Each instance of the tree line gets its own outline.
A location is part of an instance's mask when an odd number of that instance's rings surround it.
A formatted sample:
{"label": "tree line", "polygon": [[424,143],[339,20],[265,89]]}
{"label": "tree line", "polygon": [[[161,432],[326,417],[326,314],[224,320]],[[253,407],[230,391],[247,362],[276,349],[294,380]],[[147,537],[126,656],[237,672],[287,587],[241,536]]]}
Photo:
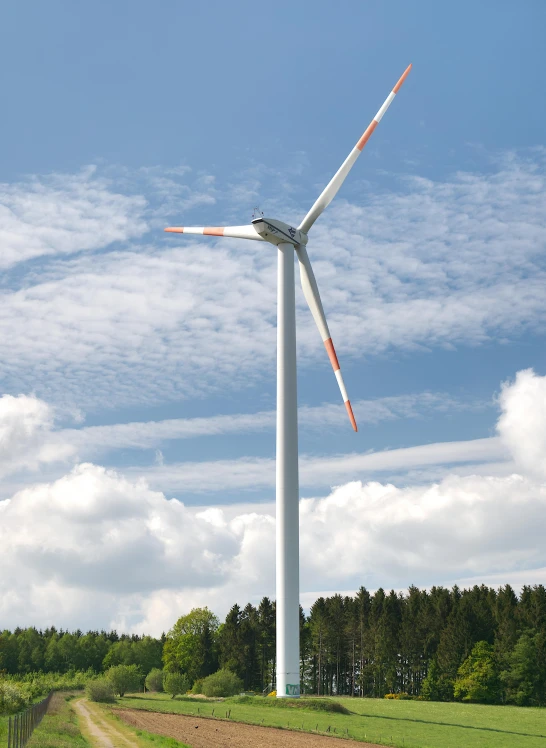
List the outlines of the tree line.
{"label": "tree line", "polygon": [[[411,586],[406,594],[380,589],[372,594],[363,587],[353,596],[336,595],[316,600],[307,617],[300,609],[300,660],[301,686],[304,693],[369,697],[416,698],[546,706],[546,590],[543,585],[524,586],[519,597],[508,584],[496,590],[483,585],[467,589],[435,587],[427,591]],[[157,639],[147,636],[119,636],[114,632],[64,632],[54,630],[19,629],[0,633],[0,671],[9,674],[93,669],[96,673],[118,664],[137,665],[145,676],[153,667],[185,674],[192,685],[223,667],[240,677],[245,690],[263,691],[275,687],[275,603],[265,596],[258,605],[233,606],[222,623],[208,608],[196,609],[179,619],[168,634]]]}
{"label": "tree line", "polygon": [[166,639],[164,635],[158,639],[149,636],[127,635],[119,635],[114,631],[90,631],[85,634],[81,631],[72,632],[58,630],[54,627],[41,630],[32,627],[27,629],[17,628],[12,632],[6,629],[0,633],[0,674],[15,675],[25,675],[38,672],[45,673],[64,673],[91,670],[98,673],[117,665],[137,665],[145,675],[154,667],[162,667],[163,648]]}

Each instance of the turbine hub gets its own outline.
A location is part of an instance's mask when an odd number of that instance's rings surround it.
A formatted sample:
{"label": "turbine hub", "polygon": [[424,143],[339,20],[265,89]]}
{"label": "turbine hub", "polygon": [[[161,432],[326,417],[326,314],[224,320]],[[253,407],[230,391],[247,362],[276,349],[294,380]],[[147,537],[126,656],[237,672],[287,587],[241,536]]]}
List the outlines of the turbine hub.
{"label": "turbine hub", "polygon": [[252,224],[259,235],[265,240],[275,245],[283,243],[290,243],[295,246],[307,244],[308,238],[307,234],[281,221],[262,217],[258,217],[252,221]]}

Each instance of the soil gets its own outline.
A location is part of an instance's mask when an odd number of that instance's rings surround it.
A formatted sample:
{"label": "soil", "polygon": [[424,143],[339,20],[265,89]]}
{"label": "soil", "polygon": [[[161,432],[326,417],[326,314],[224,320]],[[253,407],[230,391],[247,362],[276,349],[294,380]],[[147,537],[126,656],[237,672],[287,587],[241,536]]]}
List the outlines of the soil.
{"label": "soil", "polygon": [[[356,743],[341,739],[275,728],[248,725],[224,720],[198,718],[189,716],[158,713],[127,709],[118,709],[115,713],[130,726],[153,733],[171,737],[188,744],[193,748],[345,748]],[[360,748],[380,748],[374,744],[358,742]]]}

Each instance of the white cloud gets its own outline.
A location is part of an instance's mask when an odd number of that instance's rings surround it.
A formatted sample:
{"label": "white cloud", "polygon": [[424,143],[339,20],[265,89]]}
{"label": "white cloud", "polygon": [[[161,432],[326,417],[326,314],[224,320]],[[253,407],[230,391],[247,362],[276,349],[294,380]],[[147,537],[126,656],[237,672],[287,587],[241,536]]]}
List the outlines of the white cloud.
{"label": "white cloud", "polygon": [[509,153],[494,165],[497,170],[487,174],[461,172],[442,182],[413,176],[402,180],[405,188],[397,192],[374,191],[361,207],[338,199],[317,223],[317,236],[312,236],[309,249],[321,287],[327,288],[332,331],[343,331],[343,343],[355,353],[421,346],[479,343],[498,335],[507,335],[544,321],[546,308],[541,290],[545,280],[546,229],[541,217],[546,209],[544,154],[534,152],[532,161]]}
{"label": "white cloud", "polygon": [[[117,626],[121,628],[158,633],[193,606],[207,604],[222,616],[234,601],[258,600],[263,595],[274,596],[274,521],[272,505],[191,508],[152,489],[142,478],[131,478],[91,464],[82,464],[59,480],[28,487],[0,503],[0,614],[6,625]],[[521,580],[531,583],[543,580],[546,563],[546,484],[537,478],[544,453],[537,449],[527,461],[528,473],[506,475],[445,475],[439,482],[401,487],[388,483],[349,481],[322,497],[301,499],[300,515],[302,592],[306,601],[323,590],[348,590],[359,586],[404,588],[412,583],[425,586],[463,580]],[[341,457],[346,476],[354,475],[364,459],[379,460],[379,467],[421,464],[428,450],[429,464],[509,455],[502,442],[524,449],[546,425],[546,380],[527,370],[502,388],[499,437],[467,443],[432,445],[376,455]],[[50,417],[37,402],[15,412],[31,434]],[[528,402],[540,414],[529,431],[520,431]],[[335,477],[335,460],[325,463],[324,473]],[[241,464],[239,486],[247,479],[249,467]],[[303,473],[317,471],[318,463],[303,463]],[[256,461],[255,481],[265,467]],[[210,465],[201,465],[201,478],[209,473]]]}
{"label": "white cloud", "polygon": [[[0,541],[2,545],[0,611],[6,626],[26,623],[88,626],[111,625],[158,633],[193,606],[207,604],[223,616],[234,601],[256,600],[265,594],[274,596],[274,518],[267,512],[240,513],[229,519],[219,507],[195,511],[148,488],[146,484],[130,482],[115,473],[90,465],[82,465],[60,481],[27,489],[0,504]],[[414,582],[423,586],[458,578],[520,571],[532,583],[534,570],[546,567],[546,552],[542,541],[546,527],[546,487],[521,476],[502,478],[450,476],[437,485],[402,489],[391,485],[351,483],[334,490],[326,499],[303,499],[301,506],[302,590],[345,589],[360,585],[402,588]],[[58,607],[56,601],[65,597],[72,599]]]}
{"label": "white cloud", "polygon": [[[232,489],[274,485],[274,463],[269,459],[240,458],[236,460],[199,463],[166,464],[161,447],[169,441],[224,434],[251,433],[275,429],[275,411],[195,418],[58,429],[55,422],[57,411],[36,396],[0,396],[0,475],[4,478],[0,495],[6,497],[28,484],[29,479],[50,481],[64,474],[67,464],[91,460],[107,452],[111,460],[117,450],[132,449],[154,449],[154,466],[147,469],[127,468],[126,473],[136,478],[144,473],[154,489],[211,492],[219,488]],[[343,479],[353,471],[396,473],[439,464],[447,454],[457,463],[474,462],[503,455],[497,443],[486,440],[482,446],[479,441],[455,445],[431,445],[408,452],[402,450],[373,454],[314,458],[302,457],[302,485],[325,486],[330,479]],[[483,403],[466,403],[441,393],[423,393],[356,402],[354,408],[360,422],[376,423],[401,418],[423,418],[438,412],[484,407]],[[346,415],[343,406],[326,404],[316,407],[303,406],[299,411],[300,428],[346,428]],[[64,410],[60,415],[81,421],[81,414]],[[4,479],[11,475],[11,484]]]}
{"label": "white cloud", "polygon": [[[172,419],[157,421],[122,423],[61,430],[50,436],[53,440],[71,445],[78,454],[80,459],[93,457],[105,451],[128,448],[146,449],[156,447],[170,440],[239,433],[252,433],[273,430],[275,426],[275,410],[261,412]],[[376,423],[405,418],[423,418],[440,412],[483,409],[488,404],[474,401],[465,401],[451,397],[446,393],[423,392],[405,395],[353,401],[353,409],[359,423]],[[301,406],[298,410],[298,423],[300,428],[347,428],[345,407],[341,404],[325,403],[319,406]],[[163,466],[163,457],[158,455],[158,464]]]}
{"label": "white cloud", "polygon": [[[264,273],[256,256],[248,258],[248,268],[230,250],[189,244],[184,247],[158,252],[147,247],[138,252],[117,252],[91,257],[85,255],[51,265],[41,283],[3,294],[0,310],[0,337],[5,353],[0,364],[0,373],[6,382],[40,393],[47,388],[48,398],[75,403],[81,408],[171,400],[197,392],[208,391],[226,376],[236,383],[260,374],[247,358],[253,352],[261,362],[274,357],[275,272],[265,273],[269,289],[265,288]],[[200,262],[188,261],[197,254]]]}
{"label": "white cloud", "polygon": [[[336,485],[355,477],[386,473],[390,476],[407,473],[416,468],[426,466],[442,466],[441,473],[445,474],[447,465],[478,463],[493,461],[504,462],[510,454],[498,437],[455,442],[443,442],[385,451],[328,456],[316,456],[300,455],[300,486],[306,489]],[[168,487],[168,491],[195,493],[256,489],[275,486],[275,461],[271,458],[258,458],[244,457],[236,459],[173,463],[145,468],[140,467],[128,468],[125,473],[134,477],[142,474],[153,487]]]}
{"label": "white cloud", "polygon": [[[21,491],[8,500],[0,501],[0,544],[3,550],[0,565],[0,616],[11,626],[18,620],[54,620],[56,616],[85,617],[98,625],[106,625],[138,602],[137,608],[141,616],[146,600],[163,591],[184,589],[189,596],[217,586],[224,588],[236,579],[242,580],[250,576],[259,581],[257,568],[246,572],[246,566],[260,551],[259,536],[274,533],[272,517],[241,514],[227,523],[220,510],[194,512],[176,500],[167,500],[163,494],[150,490],[143,481],[130,482],[115,472],[89,464],[82,464],[61,479],[50,484],[39,484]],[[56,606],[57,599],[74,591],[76,604]],[[88,600],[93,601],[93,613],[88,607]]]}
{"label": "white cloud", "polygon": [[[1,376],[9,389],[32,391],[55,402],[70,402],[84,408],[170,401],[225,388],[251,390],[252,384],[274,374],[276,254],[274,248],[249,242],[165,237],[155,223],[154,246],[125,247],[123,251],[50,260],[38,279],[29,272],[17,288],[2,293],[0,312]],[[506,338],[527,328],[541,329],[546,317],[544,250],[546,246],[544,168],[541,152],[534,152],[534,162],[515,156],[507,157],[490,173],[460,173],[440,183],[418,177],[402,180],[398,191],[375,193],[358,198],[361,206],[338,199],[314,226],[309,248],[340,357],[374,355],[381,351],[475,344],[497,337]],[[54,244],[62,252],[96,246],[143,231],[129,216],[142,209],[137,199],[117,195],[89,178],[77,177],[75,190],[98,192],[96,220],[104,230],[89,229],[89,238],[82,241],[76,230]],[[152,180],[166,215],[174,209],[168,198],[196,200],[216,200],[217,221],[231,209],[222,188],[209,184],[171,185],[174,176],[154,172]],[[298,341],[303,373],[307,363],[329,366],[310,315],[298,289]],[[64,196],[54,187],[52,205],[64,203]],[[48,225],[53,206],[45,211],[41,220]],[[92,209],[86,204],[76,210],[76,224],[81,213]],[[113,223],[101,213],[111,209]],[[29,232],[21,228],[24,242]]]}
{"label": "white cloud", "polygon": [[53,174],[46,177],[33,177],[24,182],[9,184],[0,184],[0,268],[7,268],[17,263],[44,255],[68,254],[83,250],[95,250],[117,241],[123,241],[141,236],[148,229],[142,217],[146,202],[142,196],[128,196],[114,192],[107,180],[96,176],[94,167],[89,167],[76,174]]}
{"label": "white cloud", "polygon": [[74,453],[74,447],[67,442],[57,442],[52,436],[54,417],[53,410],[44,402],[32,396],[20,395],[16,397],[9,395],[5,395],[0,398],[0,476],[4,476],[22,469],[38,470],[38,466],[67,459]]}
{"label": "white cloud", "polygon": [[526,473],[542,478],[546,478],[546,377],[537,376],[531,368],[517,373],[514,383],[505,383],[502,387],[499,399],[502,413],[496,426],[501,439],[513,455],[518,467]]}
{"label": "white cloud", "polygon": [[[336,489],[326,499],[304,500],[301,505],[301,556],[306,559],[303,571],[303,586],[309,588],[319,578],[321,584],[329,586],[350,580],[355,584],[364,577],[371,586],[430,585],[433,579],[443,580],[517,569],[532,569],[546,565],[546,553],[542,539],[546,530],[546,487],[519,475],[502,478],[475,476],[461,477],[451,476],[436,485],[402,489],[392,485],[351,483]],[[321,553],[312,552],[320,547]]]}

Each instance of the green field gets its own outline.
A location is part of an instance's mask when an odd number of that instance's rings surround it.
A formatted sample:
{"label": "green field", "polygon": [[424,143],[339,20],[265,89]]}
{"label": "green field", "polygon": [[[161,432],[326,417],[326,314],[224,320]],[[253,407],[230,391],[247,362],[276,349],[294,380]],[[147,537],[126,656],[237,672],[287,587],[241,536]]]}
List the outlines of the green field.
{"label": "green field", "polygon": [[358,740],[374,742],[401,748],[520,748],[546,748],[546,709],[431,702],[346,698],[335,699],[351,712],[347,715],[305,708],[305,697],[289,706],[276,700],[259,697],[232,698],[219,701],[179,697],[175,700],[164,694],[126,696],[117,703],[121,706],[159,712],[166,712],[213,717],[226,719],[226,710],[231,710],[230,719],[247,723],[326,733],[328,726],[332,735],[345,736]]}

